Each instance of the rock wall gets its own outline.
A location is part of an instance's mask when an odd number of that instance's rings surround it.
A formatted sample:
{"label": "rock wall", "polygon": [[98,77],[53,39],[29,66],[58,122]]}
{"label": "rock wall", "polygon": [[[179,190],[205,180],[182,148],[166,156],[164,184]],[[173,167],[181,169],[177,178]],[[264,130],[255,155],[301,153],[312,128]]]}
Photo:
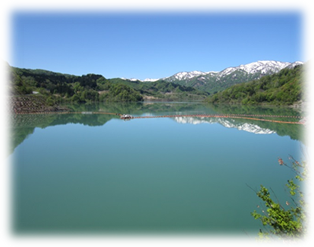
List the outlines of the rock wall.
{"label": "rock wall", "polygon": [[45,112],[49,112],[64,111],[69,110],[65,107],[57,106],[58,105],[50,106],[48,105],[45,98],[41,96],[11,96],[10,99],[10,112],[18,114],[19,113],[30,113]]}

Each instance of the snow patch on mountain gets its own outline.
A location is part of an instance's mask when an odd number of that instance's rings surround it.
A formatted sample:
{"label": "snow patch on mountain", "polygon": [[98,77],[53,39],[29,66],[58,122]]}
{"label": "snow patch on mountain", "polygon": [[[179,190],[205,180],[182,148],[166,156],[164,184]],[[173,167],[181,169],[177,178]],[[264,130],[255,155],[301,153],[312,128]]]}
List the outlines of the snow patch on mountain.
{"label": "snow patch on mountain", "polygon": [[130,79],[122,77],[121,79],[125,80],[134,81],[149,82],[153,82],[158,80],[160,79],[145,78],[147,79],[142,80],[134,78],[128,78]]}
{"label": "snow patch on mountain", "polygon": [[142,80],[142,82],[153,82],[158,80],[160,79],[145,78],[147,79]]}
{"label": "snow patch on mountain", "polygon": [[297,65],[303,64],[302,62],[298,62],[292,63],[286,62],[272,61],[266,60],[268,61],[259,61],[235,67],[231,67],[227,68],[218,74],[219,79],[220,78],[226,76],[234,72],[235,71],[241,70],[249,74],[261,73],[261,75],[263,75],[277,73],[281,70],[287,67],[292,68]]}
{"label": "snow patch on mountain", "polygon": [[296,67],[294,66],[303,65],[303,62],[297,61],[293,63],[291,63],[291,64],[287,66],[287,68],[291,68],[289,69]]}
{"label": "snow patch on mountain", "polygon": [[127,78],[121,77],[120,79],[132,81],[140,81],[138,79],[134,78]]}
{"label": "snow patch on mountain", "polygon": [[193,71],[191,72],[181,72],[177,73],[174,75],[175,79],[181,80],[188,79],[198,76],[207,74],[205,72],[197,71]]}
{"label": "snow patch on mountain", "polygon": [[[234,72],[238,71],[242,71],[248,74],[253,74],[260,73],[261,76],[276,73],[285,68],[292,68],[298,65],[302,65],[304,62],[297,61],[293,63],[288,62],[284,62],[269,60],[263,60],[259,61],[234,67],[229,67],[219,72],[215,71],[203,72],[202,71],[180,72],[168,77],[160,78],[163,80],[171,81],[180,80],[188,80],[194,78],[194,77],[205,76],[205,77],[201,79],[206,79],[206,77],[214,77],[220,79]],[[132,79],[121,78],[121,79],[133,81],[150,82],[154,82],[160,79],[153,79],[149,78],[142,80],[131,78]]]}
{"label": "snow patch on mountain", "polygon": [[248,74],[252,74],[259,73],[262,75],[260,76],[264,75],[276,73],[283,69],[287,67],[292,68],[303,63],[298,61],[293,63],[268,60],[263,60],[265,61],[260,61],[254,62],[247,64],[234,67],[229,67],[219,72],[214,71],[204,72],[200,71],[182,72],[177,73],[172,76],[163,78],[161,79],[167,79],[171,81],[174,80],[187,80],[192,78],[195,77],[208,75],[213,76],[217,76],[218,80],[236,71],[242,71]]}

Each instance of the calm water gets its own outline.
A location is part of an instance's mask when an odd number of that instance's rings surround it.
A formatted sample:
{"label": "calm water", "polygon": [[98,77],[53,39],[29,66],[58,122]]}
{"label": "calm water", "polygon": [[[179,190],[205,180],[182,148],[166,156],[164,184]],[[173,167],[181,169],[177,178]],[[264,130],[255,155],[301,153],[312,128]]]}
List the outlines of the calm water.
{"label": "calm water", "polygon": [[[261,202],[255,194],[247,185],[258,191],[260,183],[275,190],[277,198],[284,202],[289,199],[284,185],[286,181],[294,176],[290,170],[279,166],[277,160],[279,156],[288,162],[289,154],[300,160],[302,151],[305,147],[302,138],[302,126],[264,122],[240,119],[170,118],[121,120],[115,116],[96,114],[92,115],[74,114],[47,114],[45,115],[23,115],[15,116],[12,122],[12,187],[14,209],[12,214],[13,228],[16,233],[65,233],[69,232],[124,233],[217,233],[255,236],[261,227],[260,221],[254,220],[250,214]],[[132,114],[136,116],[147,115],[215,113],[230,113],[299,115],[290,109],[266,108],[221,108],[195,103],[153,103],[151,104],[116,104],[81,106],[70,106],[76,111],[101,111]]]}

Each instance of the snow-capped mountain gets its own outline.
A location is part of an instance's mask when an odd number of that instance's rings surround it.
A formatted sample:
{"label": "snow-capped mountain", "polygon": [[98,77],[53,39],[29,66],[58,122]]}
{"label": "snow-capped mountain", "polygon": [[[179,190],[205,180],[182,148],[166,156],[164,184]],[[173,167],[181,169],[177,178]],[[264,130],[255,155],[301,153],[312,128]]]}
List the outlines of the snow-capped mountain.
{"label": "snow-capped mountain", "polygon": [[248,132],[256,134],[270,134],[277,133],[274,131],[269,129],[263,128],[255,124],[246,123],[242,124],[238,124],[234,119],[216,118],[205,118],[185,117],[175,117],[174,120],[179,123],[186,124],[200,124],[204,123],[211,124],[218,123],[228,128],[234,128]]}
{"label": "snow-capped mountain", "polygon": [[203,75],[209,75],[216,76],[219,78],[230,74],[234,72],[235,71],[240,70],[244,71],[249,74],[251,74],[260,73],[265,75],[271,73],[276,73],[283,69],[287,67],[292,68],[297,65],[300,65],[304,63],[298,61],[293,63],[286,62],[272,61],[258,61],[256,62],[255,62],[235,67],[229,67],[219,72],[214,71],[206,72],[197,71],[185,72],[181,72],[177,73],[172,76],[164,78],[162,79],[166,80],[170,80],[174,79],[179,80],[184,80],[189,79]]}
{"label": "snow-capped mountain", "polygon": [[[177,80],[182,80],[191,79],[191,78],[203,75],[206,75],[211,73],[215,74],[219,72],[207,72],[197,71],[193,71],[191,72],[181,72],[177,73],[174,75],[172,76]],[[162,79],[166,80],[171,77],[165,77],[167,78],[164,78]]]}
{"label": "snow-capped mountain", "polygon": [[121,77],[120,79],[132,81],[137,81],[139,79],[131,78],[127,78]]}
{"label": "snow-capped mountain", "polygon": [[147,79],[142,80],[142,82],[153,82],[158,80],[160,79],[145,78]]}
{"label": "snow-capped mountain", "polygon": [[[259,61],[233,67],[229,67],[219,72],[215,71],[204,72],[200,71],[182,72],[177,73],[169,77],[161,78],[163,80],[186,86],[190,86],[207,92],[212,93],[223,90],[233,85],[240,83],[258,79],[266,75],[270,75],[276,73],[285,68],[292,68],[298,65],[302,65],[303,63],[298,61],[293,63],[268,60],[263,61]],[[129,79],[121,78],[126,80],[148,82],[153,82],[161,79],[154,79],[148,78],[144,80],[134,79],[135,78]]]}
{"label": "snow-capped mountain", "polygon": [[147,79],[142,80],[134,78],[128,78],[130,79],[122,77],[121,79],[125,80],[134,81],[149,82],[153,82],[158,80],[160,79],[145,78]]}
{"label": "snow-capped mountain", "polygon": [[272,74],[277,73],[281,70],[285,68],[292,68],[298,65],[302,65],[302,62],[294,62],[294,63],[274,61],[259,61],[251,63],[234,67],[229,67],[219,72],[212,71],[206,72],[197,71],[187,72],[181,72],[177,73],[172,76],[168,77],[162,79],[169,82],[173,82],[182,85],[189,86],[210,92],[220,91],[232,85],[240,83],[258,79],[263,76]]}
{"label": "snow-capped mountain", "polygon": [[293,63],[292,63],[285,68],[290,68],[290,69],[294,68],[294,67],[299,65],[303,65],[303,62],[297,61]]}
{"label": "snow-capped mountain", "polygon": [[301,62],[290,63],[288,62],[268,61],[258,61],[256,62],[250,63],[245,65],[241,65],[236,67],[231,67],[224,70],[220,72],[218,76],[221,77],[225,75],[227,75],[237,70],[242,70],[248,73],[249,74],[261,73],[261,75],[265,75],[279,72],[281,70],[287,67],[292,68],[297,65],[304,64]]}

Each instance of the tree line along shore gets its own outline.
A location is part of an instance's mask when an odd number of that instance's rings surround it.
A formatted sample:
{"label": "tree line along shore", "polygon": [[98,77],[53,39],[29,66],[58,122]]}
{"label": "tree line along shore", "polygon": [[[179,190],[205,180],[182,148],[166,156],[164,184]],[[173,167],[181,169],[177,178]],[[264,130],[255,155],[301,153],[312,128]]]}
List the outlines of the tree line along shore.
{"label": "tree line along shore", "polygon": [[202,101],[215,104],[229,104],[256,105],[260,104],[277,105],[302,106],[305,101],[303,89],[304,85],[304,65],[300,65],[290,69],[286,68],[275,74],[261,77],[260,79],[234,85],[214,94],[199,90],[190,86],[184,86],[162,80],[151,82],[136,81],[118,78],[108,79],[101,75],[91,74],[79,76],[52,72],[38,69],[34,70],[17,68],[7,65],[9,70],[9,88],[11,103],[11,111],[16,113],[27,112],[50,111],[62,111],[67,110],[63,103],[117,102],[141,102],[145,100],[156,101]]}

